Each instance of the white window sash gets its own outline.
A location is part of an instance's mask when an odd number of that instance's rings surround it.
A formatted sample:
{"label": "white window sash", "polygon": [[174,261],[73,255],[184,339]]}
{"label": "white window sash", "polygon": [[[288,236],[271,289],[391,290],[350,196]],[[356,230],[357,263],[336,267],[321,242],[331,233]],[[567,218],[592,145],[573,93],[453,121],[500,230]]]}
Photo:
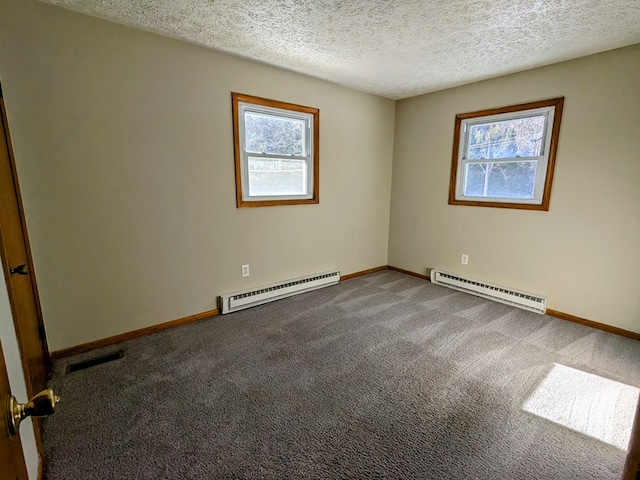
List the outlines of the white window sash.
{"label": "white window sash", "polygon": [[[313,116],[309,114],[279,109],[274,107],[262,106],[240,102],[239,107],[240,140],[242,156],[241,167],[242,197],[243,201],[268,201],[291,200],[304,200],[313,198],[314,172]],[[304,141],[304,150],[307,155],[277,155],[273,154],[249,152],[245,150],[246,144],[246,137],[244,116],[246,112],[273,116],[287,119],[304,121],[305,126]],[[249,157],[271,159],[293,160],[306,161],[306,194],[274,195],[250,195],[248,163]]]}
{"label": "white window sash", "polygon": [[[463,134],[460,139],[458,159],[458,171],[455,196],[456,200],[465,200],[482,202],[532,204],[541,204],[548,162],[551,139],[550,135],[554,120],[555,107],[544,107],[538,109],[480,117],[462,121]],[[542,115],[546,116],[542,140],[542,155],[534,157],[511,157],[491,159],[467,159],[470,127],[474,125],[492,123],[501,121],[523,119]],[[469,164],[492,163],[531,162],[537,161],[536,177],[534,187],[533,198],[529,199],[515,197],[515,198],[475,196],[464,195],[466,180],[466,168]]]}
{"label": "white window sash", "polygon": [[524,162],[539,161],[544,160],[544,156],[525,157],[521,157],[507,157],[491,159],[487,159],[483,158],[479,159],[461,159],[461,161],[464,165],[468,164],[487,163],[511,163],[518,162],[522,163]]}
{"label": "white window sash", "polygon": [[297,160],[310,161],[313,157],[309,155],[304,156],[296,155],[281,155],[261,153],[256,153],[243,150],[243,154],[248,160],[248,157],[252,157],[269,159],[282,160]]}

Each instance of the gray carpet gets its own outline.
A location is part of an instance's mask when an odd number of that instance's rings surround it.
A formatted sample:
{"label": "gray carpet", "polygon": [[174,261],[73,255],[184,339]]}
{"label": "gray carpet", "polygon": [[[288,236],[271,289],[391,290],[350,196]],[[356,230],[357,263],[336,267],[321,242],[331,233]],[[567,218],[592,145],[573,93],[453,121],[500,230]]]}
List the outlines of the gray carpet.
{"label": "gray carpet", "polygon": [[[312,292],[233,314],[208,319],[56,362],[52,385],[62,398],[58,412],[45,422],[46,479],[56,479],[365,478],[482,479],[619,479],[626,452],[615,445],[630,427],[624,408],[634,408],[640,384],[640,342],[467,295],[392,271],[383,271]],[[123,348],[124,358],[73,373],[65,373],[66,365]]]}

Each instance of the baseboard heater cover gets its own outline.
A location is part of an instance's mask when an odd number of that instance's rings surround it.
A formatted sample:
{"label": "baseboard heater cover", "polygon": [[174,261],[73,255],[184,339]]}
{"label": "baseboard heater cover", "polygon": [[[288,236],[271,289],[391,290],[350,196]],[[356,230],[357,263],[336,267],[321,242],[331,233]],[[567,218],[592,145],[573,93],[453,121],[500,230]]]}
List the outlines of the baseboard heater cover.
{"label": "baseboard heater cover", "polygon": [[248,308],[313,290],[336,284],[340,281],[340,271],[331,271],[279,282],[271,285],[220,295],[219,302],[220,312],[224,314]]}
{"label": "baseboard heater cover", "polygon": [[537,313],[542,314],[546,313],[546,297],[486,282],[439,270],[433,269],[430,276],[431,282],[457,290],[520,308]]}

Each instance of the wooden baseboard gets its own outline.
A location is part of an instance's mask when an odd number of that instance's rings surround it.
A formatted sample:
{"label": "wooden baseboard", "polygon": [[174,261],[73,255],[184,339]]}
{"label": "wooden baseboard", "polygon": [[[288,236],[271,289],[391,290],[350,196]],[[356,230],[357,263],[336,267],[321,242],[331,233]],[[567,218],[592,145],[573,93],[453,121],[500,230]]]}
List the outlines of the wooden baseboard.
{"label": "wooden baseboard", "polygon": [[546,314],[557,318],[588,326],[636,340],[640,340],[640,333],[638,333],[622,329],[621,328],[605,324],[579,317],[566,313],[551,309],[547,309]]}
{"label": "wooden baseboard", "polygon": [[[211,317],[219,314],[219,310],[215,309],[175,320],[140,329],[68,348],[52,352],[50,357],[55,360],[107,346],[131,339],[188,323]],[[581,324],[636,340],[640,340],[640,333],[633,332],[609,325],[586,319],[548,308],[545,314],[561,319]],[[341,276],[339,281],[343,281],[388,269],[394,271],[430,281],[430,276],[389,265],[385,265]]]}
{"label": "wooden baseboard", "polygon": [[54,360],[64,358],[69,356],[112,345],[123,341],[153,333],[177,326],[211,317],[219,314],[219,310],[215,309],[174,320],[117,335],[94,341],[52,352],[50,357]]}
{"label": "wooden baseboard", "polygon": [[391,270],[401,273],[409,275],[420,278],[425,280],[429,280],[430,282],[430,278],[429,276],[417,273],[407,270],[392,266],[387,266],[388,269]]}
{"label": "wooden baseboard", "polygon": [[[601,330],[605,331],[636,340],[640,340],[640,333],[630,331],[613,326],[597,322],[559,311],[551,309],[547,309],[546,314],[553,317],[577,323]],[[431,277],[410,271],[392,266],[387,266],[388,269],[427,280]]]}
{"label": "wooden baseboard", "polygon": [[[51,359],[56,360],[77,354],[112,345],[123,341],[157,332],[166,329],[218,315],[219,311],[215,309],[175,320],[132,331],[98,340],[51,352]],[[345,275],[340,277],[340,281],[342,281],[380,271],[388,269],[385,265]]]}
{"label": "wooden baseboard", "polygon": [[381,266],[357,272],[354,273],[341,276],[340,279],[341,282],[347,280],[361,276],[385,270],[388,268],[385,264],[385,266]]}
{"label": "wooden baseboard", "polygon": [[[56,360],[77,354],[112,345],[123,341],[157,332],[163,330],[217,315],[219,314],[218,309],[215,309],[175,320],[132,331],[98,340],[51,352],[51,359]],[[345,275],[340,277],[341,281],[388,269],[385,265]]]}

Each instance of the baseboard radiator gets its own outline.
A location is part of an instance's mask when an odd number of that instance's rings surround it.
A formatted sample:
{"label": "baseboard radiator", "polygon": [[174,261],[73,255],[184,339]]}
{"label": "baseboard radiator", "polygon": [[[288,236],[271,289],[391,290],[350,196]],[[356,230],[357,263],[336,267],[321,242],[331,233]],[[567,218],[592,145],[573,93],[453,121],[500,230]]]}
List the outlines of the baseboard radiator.
{"label": "baseboard radiator", "polygon": [[284,281],[269,285],[222,295],[219,298],[219,307],[222,314],[229,313],[259,305],[324,287],[337,284],[340,279],[340,271],[331,271]]}
{"label": "baseboard radiator", "polygon": [[497,285],[434,269],[430,274],[431,282],[457,290],[527,310],[538,313],[544,314],[546,310],[546,297],[502,286]]}

